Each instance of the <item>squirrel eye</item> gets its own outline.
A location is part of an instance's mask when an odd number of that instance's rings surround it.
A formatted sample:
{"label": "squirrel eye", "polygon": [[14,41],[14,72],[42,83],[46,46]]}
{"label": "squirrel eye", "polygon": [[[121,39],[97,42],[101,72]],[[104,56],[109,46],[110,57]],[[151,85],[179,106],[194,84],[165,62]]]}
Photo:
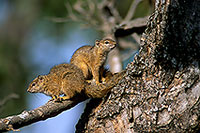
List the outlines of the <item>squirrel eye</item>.
{"label": "squirrel eye", "polygon": [[109,41],[105,41],[105,44],[109,44]]}
{"label": "squirrel eye", "polygon": [[43,77],[39,75],[39,77],[38,75],[39,80],[43,80]]}
{"label": "squirrel eye", "polygon": [[34,82],[32,85],[32,87],[36,85]]}

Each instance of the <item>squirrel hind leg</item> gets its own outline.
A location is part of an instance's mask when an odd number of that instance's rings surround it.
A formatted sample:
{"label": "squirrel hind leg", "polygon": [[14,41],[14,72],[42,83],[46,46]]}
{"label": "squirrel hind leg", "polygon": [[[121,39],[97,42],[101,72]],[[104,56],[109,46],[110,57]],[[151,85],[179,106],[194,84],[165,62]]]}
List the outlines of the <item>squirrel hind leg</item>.
{"label": "squirrel hind leg", "polygon": [[54,95],[53,94],[52,99],[49,100],[51,101],[55,100],[60,96]]}
{"label": "squirrel hind leg", "polygon": [[62,97],[58,97],[56,100],[56,102],[61,102],[67,100],[71,99],[70,98],[69,96],[64,96]]}
{"label": "squirrel hind leg", "polygon": [[62,101],[70,99],[70,97],[69,96],[65,96],[61,97],[56,95],[54,95],[53,94],[52,99],[49,100],[49,102],[52,101],[58,102],[62,102]]}
{"label": "squirrel hind leg", "polygon": [[54,101],[58,101],[57,100],[59,96],[55,95],[50,96],[52,97],[48,102]]}

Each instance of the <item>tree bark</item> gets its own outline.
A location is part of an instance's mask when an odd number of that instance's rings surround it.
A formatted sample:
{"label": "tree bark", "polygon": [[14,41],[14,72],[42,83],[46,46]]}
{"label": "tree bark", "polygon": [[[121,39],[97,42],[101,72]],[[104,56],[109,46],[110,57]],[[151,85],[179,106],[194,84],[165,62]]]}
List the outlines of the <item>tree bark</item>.
{"label": "tree bark", "polygon": [[136,55],[133,61],[126,68],[127,72],[124,78],[119,82],[117,86],[112,89],[110,94],[102,100],[98,100],[93,99],[87,106],[80,120],[76,127],[77,131],[75,132],[107,132],[111,133],[118,132],[196,132],[200,130],[200,1],[194,0],[157,0],[154,13],[150,17],[147,24],[147,28],[141,39],[142,41],[141,48],[138,55]]}
{"label": "tree bark", "polygon": [[[76,127],[78,132],[110,132],[108,133],[117,132],[196,132],[200,131],[200,13],[200,2],[196,0],[157,0],[154,13],[149,18],[145,32],[142,37],[141,49],[132,62],[127,66],[124,78],[111,90],[110,94],[102,99],[92,99],[88,104],[80,120]],[[32,123],[52,117],[74,106],[86,98],[81,97],[81,99],[73,101],[66,101],[62,103],[58,103],[50,102],[32,111],[26,111],[18,115],[8,117],[0,120],[0,131],[12,130]],[[134,30],[134,25],[131,29],[131,23],[127,28],[118,27],[113,35],[120,37],[131,34]]]}

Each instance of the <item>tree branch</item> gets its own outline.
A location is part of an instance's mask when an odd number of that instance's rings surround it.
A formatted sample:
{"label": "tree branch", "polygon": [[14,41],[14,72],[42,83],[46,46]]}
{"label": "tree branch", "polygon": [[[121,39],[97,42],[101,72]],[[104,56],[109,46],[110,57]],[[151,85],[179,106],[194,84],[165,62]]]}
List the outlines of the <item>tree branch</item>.
{"label": "tree branch", "polygon": [[9,100],[14,99],[18,99],[19,97],[20,96],[14,93],[13,93],[9,95],[2,100],[0,102],[0,107],[4,107],[2,106],[5,105]]}
{"label": "tree branch", "polygon": [[129,21],[134,17],[132,16],[136,13],[135,12],[137,5],[143,0],[134,0],[131,5],[127,14],[124,20],[124,22],[127,22]]}
{"label": "tree branch", "polygon": [[30,111],[23,111],[21,114],[17,115],[10,116],[2,119],[0,119],[0,132],[11,130],[13,130],[18,129],[22,127],[39,121],[48,119],[49,118],[53,117],[63,112],[64,111],[69,109],[73,107],[78,104],[78,103],[83,101],[87,99],[86,98],[81,96],[82,97],[77,98],[77,97],[72,100],[63,101],[61,102],[57,102],[51,101],[42,106]]}
{"label": "tree branch", "polygon": [[124,22],[119,25],[115,27],[115,36],[118,37],[122,37],[127,36],[133,33],[135,33],[142,34],[144,31],[146,27],[146,23],[148,19],[149,16],[146,16],[146,17],[134,19],[134,20],[128,22]]}

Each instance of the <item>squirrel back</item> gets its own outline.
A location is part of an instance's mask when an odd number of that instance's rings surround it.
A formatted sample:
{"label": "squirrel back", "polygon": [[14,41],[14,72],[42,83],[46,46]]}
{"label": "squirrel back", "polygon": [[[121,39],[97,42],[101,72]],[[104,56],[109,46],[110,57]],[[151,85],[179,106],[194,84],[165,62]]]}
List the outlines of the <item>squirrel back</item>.
{"label": "squirrel back", "polygon": [[65,95],[64,99],[68,99],[72,98],[75,94],[80,93],[84,90],[85,86],[85,79],[84,79],[82,71],[74,65],[72,64],[62,64],[54,66],[50,71],[49,74],[45,75],[40,75],[33,80],[29,86],[28,90],[26,91],[33,93],[43,93],[53,98],[57,98],[61,95],[63,94]]}

